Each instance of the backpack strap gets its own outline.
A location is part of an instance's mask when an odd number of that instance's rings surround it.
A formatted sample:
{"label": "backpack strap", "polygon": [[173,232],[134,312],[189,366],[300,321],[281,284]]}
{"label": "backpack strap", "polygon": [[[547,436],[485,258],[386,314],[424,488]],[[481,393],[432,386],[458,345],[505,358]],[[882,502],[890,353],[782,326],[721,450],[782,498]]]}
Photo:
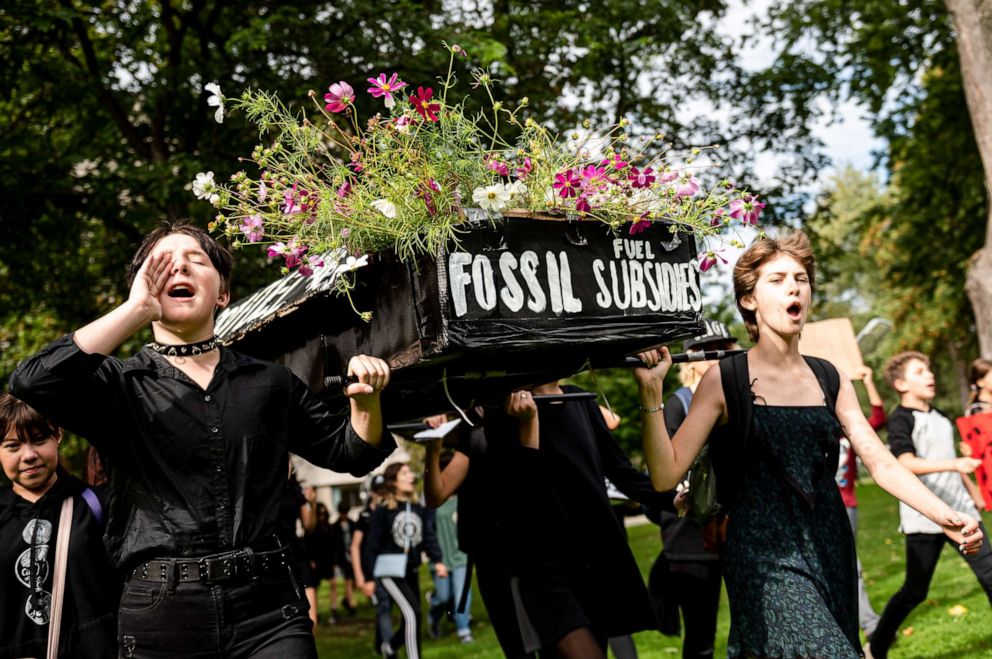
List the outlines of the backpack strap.
{"label": "backpack strap", "polygon": [[803,356],[805,360],[810,367],[817,379],[819,383],[825,399],[831,413],[835,415],[835,409],[837,397],[839,393],[840,380],[838,371],[834,365],[827,360],[815,357],[807,356]]}
{"label": "backpack strap", "polygon": [[98,524],[102,527],[104,522],[104,514],[103,507],[96,493],[91,488],[87,487],[81,493],[82,497],[91,511]]}
{"label": "backpack strap", "polygon": [[753,425],[752,420],[753,411],[746,351],[720,361],[719,366],[722,386],[729,422],[716,430],[709,441],[711,446],[710,457],[717,483],[717,500],[725,508],[734,500],[743,480],[743,466],[747,459]]}

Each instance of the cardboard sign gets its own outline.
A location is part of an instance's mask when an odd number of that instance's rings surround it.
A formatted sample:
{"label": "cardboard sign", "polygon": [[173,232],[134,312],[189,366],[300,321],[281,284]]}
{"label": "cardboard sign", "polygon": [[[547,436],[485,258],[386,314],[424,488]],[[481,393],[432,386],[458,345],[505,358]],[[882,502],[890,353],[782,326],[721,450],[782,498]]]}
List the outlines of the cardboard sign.
{"label": "cardboard sign", "polygon": [[982,460],[982,464],[976,469],[975,474],[978,485],[986,504],[985,511],[992,511],[992,413],[984,413],[956,419],[957,426],[963,441],[971,447],[971,457]]}
{"label": "cardboard sign", "polygon": [[809,322],[804,326],[799,343],[799,350],[801,354],[825,359],[831,362],[837,369],[853,380],[857,371],[865,366],[851,321],[847,317],[813,322]]}

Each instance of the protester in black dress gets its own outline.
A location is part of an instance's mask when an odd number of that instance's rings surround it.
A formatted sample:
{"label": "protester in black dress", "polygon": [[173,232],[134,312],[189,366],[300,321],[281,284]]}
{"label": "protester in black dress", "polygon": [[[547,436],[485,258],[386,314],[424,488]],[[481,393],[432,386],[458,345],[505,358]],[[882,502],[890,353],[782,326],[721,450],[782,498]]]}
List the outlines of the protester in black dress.
{"label": "protester in black dress", "polygon": [[526,497],[527,507],[514,510],[520,523],[514,557],[520,600],[535,634],[541,650],[562,657],[605,657],[607,639],[657,627],[645,585],[611,507],[605,484],[606,477],[629,498],[656,507],[670,507],[672,496],[654,492],[647,476],[634,468],[607,428],[599,408],[593,400],[536,405],[532,394],[581,393],[581,389],[553,382],[508,396],[505,416],[489,415],[486,433],[518,440],[519,473],[517,495]]}
{"label": "protester in black dress", "polygon": [[[312,658],[316,653],[306,602],[295,575],[286,566],[287,551],[277,538],[280,502],[287,480],[286,467],[290,451],[318,466],[364,475],[395,449],[391,437],[384,437],[379,394],[389,381],[388,365],[365,355],[351,358],[348,369],[359,381],[346,387],[351,412],[347,416],[334,413],[285,367],[254,359],[223,347],[214,338],[214,315],[230,301],[231,255],[203,230],[187,225],[174,225],[150,232],[132,261],[129,296],[119,307],[22,362],[11,378],[11,392],[63,427],[89,440],[99,450],[111,490],[106,541],[112,560],[127,575],[118,626],[123,654],[136,658],[210,652],[231,657],[270,655]],[[107,356],[150,322],[155,341],[127,360]],[[219,618],[219,607],[230,614]]]}
{"label": "protester in black dress", "polygon": [[115,615],[120,591],[120,581],[110,562],[102,543],[101,504],[91,489],[57,465],[61,430],[24,403],[7,394],[0,394],[0,462],[11,485],[0,487],[0,657],[45,657],[48,645],[57,541],[63,504],[68,497],[72,500],[71,526],[57,656],[84,659],[109,659],[117,656]]}
{"label": "protester in black dress", "polygon": [[[489,441],[482,425],[481,408],[467,412],[475,427],[459,426],[456,451],[443,471],[440,466],[441,439],[426,443],[425,492],[428,505],[436,508],[457,492],[458,538],[459,548],[468,555],[476,575],[478,589],[504,656],[510,659],[529,659],[535,654],[525,650],[517,614],[519,597],[515,598],[511,585],[514,573],[510,561],[510,546],[516,543],[517,531],[516,507],[510,503],[514,495],[505,485],[506,474],[515,474],[514,456],[518,449],[515,441]],[[434,418],[427,421],[436,426],[443,422],[445,418]],[[460,606],[461,594],[456,594],[456,600]]]}
{"label": "protester in black dress", "polygon": [[[422,553],[426,553],[438,574],[448,576],[429,511],[414,501],[414,474],[406,464],[394,464],[387,467],[385,474],[387,494],[384,502],[372,513],[367,541],[367,560],[363,568],[366,575],[373,574],[375,584],[367,584],[366,595],[374,585],[377,604],[377,625],[382,639],[381,654],[389,658],[405,645],[409,659],[417,659],[420,655],[421,602],[419,580],[419,570]],[[391,613],[393,602],[399,607],[402,617],[399,627],[393,632]]]}

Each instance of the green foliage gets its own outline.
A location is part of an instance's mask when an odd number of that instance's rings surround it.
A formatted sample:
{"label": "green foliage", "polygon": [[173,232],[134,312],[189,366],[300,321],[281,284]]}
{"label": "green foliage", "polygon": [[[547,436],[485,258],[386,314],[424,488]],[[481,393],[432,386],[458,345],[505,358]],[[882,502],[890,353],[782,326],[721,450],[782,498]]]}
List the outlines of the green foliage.
{"label": "green foliage", "polygon": [[[937,0],[902,0],[894,3],[877,0],[804,0],[774,3],[764,29],[774,36],[781,53],[775,63],[752,80],[758,104],[779,121],[807,125],[843,100],[856,100],[869,110],[875,133],[887,141],[886,161],[892,178],[885,183],[844,173],[806,226],[818,237],[815,248],[828,279],[836,277],[822,289],[822,298],[856,313],[882,315],[895,323],[893,334],[879,350],[884,356],[901,349],[918,349],[940,358],[955,409],[959,404],[953,383],[976,352],[973,312],[963,288],[969,259],[983,243],[987,210],[981,163],[966,105],[954,36],[944,3]],[[829,103],[815,102],[824,96]]]}
{"label": "green foliage", "polygon": [[[713,19],[725,10],[720,1],[623,0],[596,7],[577,0],[525,2],[507,0],[451,6],[432,0],[392,0],[387,3],[248,0],[67,2],[10,0],[0,12],[0,186],[0,242],[0,330],[3,354],[0,377],[6,378],[12,364],[44,342],[109,310],[124,297],[123,271],[141,236],[164,219],[188,217],[205,226],[213,213],[188,193],[196,172],[212,170],[225,181],[255,142],[239,121],[214,125],[203,84],[217,80],[223,89],[265,89],[285,99],[306,99],[307,89],[322,90],[334,80],[353,80],[358,91],[357,112],[368,117],[379,107],[358,85],[371,71],[397,70],[407,79],[429,81],[448,64],[442,41],[461,44],[476,61],[489,68],[507,100],[528,99],[537,120],[562,129],[578,124],[584,114],[595,121],[627,119],[698,145],[719,141],[713,126],[701,120],[684,129],[674,111],[693,94],[715,94],[716,72],[728,70],[733,60],[731,46],[712,31]],[[261,270],[264,254],[239,253],[234,298],[241,297],[275,275]],[[455,65],[454,76],[463,82],[470,80],[468,65]],[[648,84],[633,84],[644,75]]]}

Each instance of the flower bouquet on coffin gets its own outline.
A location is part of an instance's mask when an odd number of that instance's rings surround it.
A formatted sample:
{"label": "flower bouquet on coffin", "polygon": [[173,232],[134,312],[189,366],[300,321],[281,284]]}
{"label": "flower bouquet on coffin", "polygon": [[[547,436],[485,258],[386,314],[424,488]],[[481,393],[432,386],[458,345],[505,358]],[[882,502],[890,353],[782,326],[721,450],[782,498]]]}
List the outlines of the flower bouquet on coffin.
{"label": "flower bouquet on coffin", "polygon": [[[632,136],[628,121],[597,131],[587,123],[561,136],[524,115],[526,97],[512,107],[494,97],[494,81],[485,70],[474,71],[473,86],[488,95],[488,110],[473,116],[454,97],[454,60],[467,55],[456,45],[451,46],[448,72],[435,86],[409,83],[395,73],[373,75],[358,89],[347,81],[334,82],[323,95],[310,91],[314,113],[292,112],[274,94],[250,89],[236,99],[224,98],[216,82],[207,86],[218,122],[228,107],[243,111],[266,139],[246,158],[253,170],[236,172],[225,184],[215,181],[211,171],[197,175],[192,192],[220,210],[211,226],[231,238],[235,247],[257,243],[288,272],[310,277],[317,270],[388,249],[407,262],[422,254],[439,254],[475,221],[495,221],[504,216],[552,217],[604,223],[614,230],[635,235],[656,222],[664,222],[672,233],[689,231],[704,245],[698,265],[704,271],[718,262],[720,242],[739,243],[734,230],[756,224],[764,205],[753,193],[720,179],[703,186],[704,174],[715,166],[712,147],[674,153],[661,134]],[[383,102],[383,111],[360,122],[354,103],[359,92]],[[349,278],[339,277],[337,286],[347,293]]]}
{"label": "flower bouquet on coffin", "polygon": [[[486,97],[485,110],[474,114],[455,95],[454,64],[465,52],[452,45],[447,74],[435,83],[404,80],[400,73],[373,73],[362,83],[336,81],[322,93],[310,92],[312,112],[292,111],[273,95],[256,89],[227,100],[213,87],[217,116],[233,106],[258,125],[263,140],[245,160],[252,166],[220,184],[209,172],[197,176],[192,192],[219,209],[213,226],[239,246],[261,246],[286,276],[224,310],[218,319],[218,336],[246,353],[286,363],[318,393],[345,368],[347,355],[362,353],[383,357],[394,368],[388,407],[397,418],[450,408],[453,391],[461,404],[528,383],[548,381],[650,346],[701,332],[701,272],[719,263],[722,244],[738,242],[737,231],[758,222],[764,204],[752,193],[712,174],[717,164],[713,147],[677,152],[658,134],[638,135],[626,120],[600,130],[586,122],[560,135],[526,115],[526,98],[512,106],[494,97],[494,80],[482,69],[473,74],[473,87]],[[360,93],[382,110],[362,121],[355,108]],[[346,311],[361,310],[362,322]]]}

